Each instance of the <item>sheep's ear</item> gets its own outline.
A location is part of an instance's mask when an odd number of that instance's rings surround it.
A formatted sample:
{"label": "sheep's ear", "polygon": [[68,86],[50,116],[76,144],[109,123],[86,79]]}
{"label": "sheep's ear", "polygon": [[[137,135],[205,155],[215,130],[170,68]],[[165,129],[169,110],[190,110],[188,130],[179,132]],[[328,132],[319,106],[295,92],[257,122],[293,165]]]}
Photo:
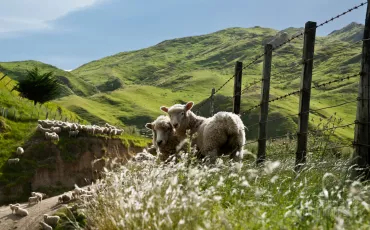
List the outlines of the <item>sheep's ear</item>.
{"label": "sheep's ear", "polygon": [[165,106],[161,106],[160,109],[165,112],[168,113],[168,108]]}
{"label": "sheep's ear", "polygon": [[195,103],[191,101],[187,103],[186,102],[185,109],[186,111],[190,110],[193,106],[194,104]]}
{"label": "sheep's ear", "polygon": [[153,128],[153,127],[152,123],[147,123],[145,126],[146,128],[152,130]]}

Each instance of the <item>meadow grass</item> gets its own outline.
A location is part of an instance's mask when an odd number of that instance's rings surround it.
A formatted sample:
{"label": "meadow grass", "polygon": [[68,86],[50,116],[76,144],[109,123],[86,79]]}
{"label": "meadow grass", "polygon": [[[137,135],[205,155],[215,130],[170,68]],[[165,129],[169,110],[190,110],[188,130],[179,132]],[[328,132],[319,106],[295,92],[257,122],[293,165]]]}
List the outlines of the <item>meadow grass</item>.
{"label": "meadow grass", "polygon": [[369,185],[350,179],[348,160],[329,157],[322,161],[318,161],[311,157],[305,168],[299,173],[295,173],[293,169],[294,163],[293,157],[287,157],[276,160],[269,160],[262,166],[256,167],[251,153],[242,163],[231,162],[227,158],[221,159],[213,166],[192,162],[188,155],[183,156],[182,160],[176,164],[172,162],[165,164],[155,161],[131,162],[112,171],[106,171],[105,179],[96,183],[91,187],[99,191],[93,201],[85,202],[82,211],[87,219],[87,226],[92,229],[368,229],[370,225],[370,198]]}

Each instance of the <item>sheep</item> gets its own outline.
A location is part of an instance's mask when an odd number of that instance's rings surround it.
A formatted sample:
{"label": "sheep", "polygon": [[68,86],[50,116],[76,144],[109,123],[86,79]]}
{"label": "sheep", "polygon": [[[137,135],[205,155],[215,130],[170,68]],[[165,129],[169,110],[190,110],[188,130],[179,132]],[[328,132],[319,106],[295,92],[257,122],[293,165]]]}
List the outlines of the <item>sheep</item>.
{"label": "sheep", "polygon": [[10,164],[14,163],[15,164],[19,162],[21,160],[18,158],[11,158],[13,159],[8,159],[8,164]]}
{"label": "sheep", "polygon": [[71,201],[73,196],[73,193],[72,196],[67,194],[64,194],[58,198],[58,203],[65,203]]}
{"label": "sheep", "polygon": [[74,131],[69,131],[69,137],[73,136],[76,137],[77,137],[77,136],[79,132],[80,131],[76,130]]}
{"label": "sheep", "polygon": [[20,206],[15,206],[14,211],[15,209],[15,214],[21,216],[27,216],[29,214],[27,210],[19,207]]}
{"label": "sheep", "polygon": [[14,210],[15,212],[15,207],[19,206],[18,207],[21,205],[18,203],[14,204],[11,204],[9,205],[13,215]]}
{"label": "sheep", "polygon": [[44,197],[45,199],[46,194],[44,193],[35,192],[31,192],[31,195],[34,196],[35,196],[39,197],[40,201],[41,202]]}
{"label": "sheep", "polygon": [[52,141],[54,140],[59,141],[59,138],[58,134],[57,134],[54,132],[48,133],[50,132],[45,132],[45,138],[48,140],[52,140]]}
{"label": "sheep", "polygon": [[54,127],[54,126],[50,128],[51,131],[56,133],[60,133],[62,131],[61,127]]}
{"label": "sheep", "polygon": [[53,228],[49,225],[42,221],[40,222],[39,222],[43,230],[53,230]]}
{"label": "sheep", "polygon": [[46,214],[44,214],[44,222],[48,224],[48,225],[55,226],[56,226],[58,222],[60,219],[60,217],[58,216],[53,216]]}
{"label": "sheep", "polygon": [[31,203],[38,203],[40,201],[41,203],[41,198],[38,196],[32,196],[33,197],[29,197],[28,201],[30,206]]}
{"label": "sheep", "polygon": [[186,137],[181,137],[176,135],[175,130],[171,123],[171,120],[167,116],[161,115],[152,123],[148,123],[144,126],[148,129],[152,130],[153,136],[152,142],[156,149],[160,152],[159,156],[160,160],[164,161],[168,159],[170,156],[175,154],[185,147],[184,143],[186,142]]}
{"label": "sheep", "polygon": [[59,198],[58,196],[58,203],[63,203],[63,199],[61,195]]}
{"label": "sheep", "polygon": [[161,106],[160,109],[168,114],[169,114],[171,122],[175,129],[177,134],[181,136],[186,136],[186,130],[190,129],[190,135],[197,133],[197,136],[195,140],[197,147],[201,155],[209,157],[212,164],[215,161],[217,156],[224,154],[229,154],[236,161],[240,161],[243,157],[243,147],[245,144],[245,127],[239,116],[230,112],[219,112],[211,117],[207,118],[195,115],[191,110],[195,102],[190,101],[184,105],[180,104],[176,104],[168,108],[165,106]]}
{"label": "sheep", "polygon": [[151,161],[156,159],[156,156],[155,156],[147,151],[148,150],[144,149],[143,152],[138,152],[140,153],[135,154],[135,156],[133,156],[132,161],[142,162],[143,161]]}
{"label": "sheep", "polygon": [[16,151],[17,155],[22,155],[24,153],[24,149],[22,147],[18,147]]}
{"label": "sheep", "polygon": [[40,133],[52,132],[51,129],[47,128],[43,128],[40,124],[37,126],[37,131],[42,132]]}

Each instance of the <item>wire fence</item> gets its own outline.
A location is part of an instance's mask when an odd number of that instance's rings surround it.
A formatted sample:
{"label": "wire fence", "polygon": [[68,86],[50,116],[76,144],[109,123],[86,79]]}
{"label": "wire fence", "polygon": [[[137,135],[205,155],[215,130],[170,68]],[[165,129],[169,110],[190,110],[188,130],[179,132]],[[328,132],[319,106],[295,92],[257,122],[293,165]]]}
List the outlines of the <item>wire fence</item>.
{"label": "wire fence", "polygon": [[[260,102],[241,112],[237,112],[242,118],[246,115],[251,115],[252,111],[265,105],[295,96],[302,103],[302,95],[308,94],[311,99],[311,93],[318,93],[327,90],[327,86],[336,84],[340,87],[357,82],[364,73],[346,73],[346,75],[340,73],[335,77],[329,75],[325,77],[325,80],[317,80],[309,81],[309,88],[302,87],[302,77],[301,80],[301,88],[282,95],[276,96],[266,101],[261,99]],[[303,69],[315,60],[320,60],[330,58],[336,58],[345,52],[350,52],[352,56],[360,55],[354,47],[369,40],[370,38],[366,38],[353,42],[338,42],[336,45],[341,47],[332,49],[327,46],[320,49],[318,55],[312,55],[314,58],[301,59],[297,61],[290,62],[287,68],[275,70],[269,76],[274,79],[283,75],[289,75],[290,80],[279,84],[290,84],[294,78],[299,68]],[[221,86],[217,88],[211,96],[200,102],[196,108],[196,112],[200,111],[202,107],[209,103],[211,108],[215,108],[211,99],[233,79],[237,80],[236,76],[238,76],[242,71],[247,69],[260,62],[263,57],[281,48],[299,38],[306,37],[315,30],[367,4],[367,2],[363,2],[323,22],[318,24],[313,27],[297,33],[279,44],[271,46],[271,50],[266,50],[252,58],[239,70],[236,69],[234,75],[227,79]],[[284,119],[298,119],[296,122],[306,116],[308,118],[309,113],[320,117],[324,116],[323,112],[330,109],[348,106],[354,107],[356,103],[366,99],[358,98],[352,100],[347,98],[346,100],[337,102],[334,104],[321,107],[314,106],[307,111],[303,111],[293,114],[287,111],[288,115],[276,117],[246,125],[247,130],[257,126],[260,134],[261,125],[269,123],[275,123]],[[264,142],[286,137],[299,139],[303,135],[316,135],[325,132],[329,132],[349,128],[359,123],[355,121],[347,124],[338,124],[332,127],[318,128],[304,132],[293,132],[282,135],[276,135],[272,137],[267,137],[248,140],[245,145],[256,143],[260,144]],[[249,90],[255,87],[263,85],[265,80],[271,80],[263,77],[246,83],[239,92],[234,86],[234,94],[226,98],[232,99],[235,107],[236,99],[249,92],[255,92]],[[326,148],[326,150],[333,149],[337,149],[354,146],[352,142],[352,144],[337,145]],[[279,56],[285,52],[279,52]],[[213,110],[209,115],[213,116]],[[343,120],[341,117],[337,120]],[[311,92],[312,89],[316,90]]]}

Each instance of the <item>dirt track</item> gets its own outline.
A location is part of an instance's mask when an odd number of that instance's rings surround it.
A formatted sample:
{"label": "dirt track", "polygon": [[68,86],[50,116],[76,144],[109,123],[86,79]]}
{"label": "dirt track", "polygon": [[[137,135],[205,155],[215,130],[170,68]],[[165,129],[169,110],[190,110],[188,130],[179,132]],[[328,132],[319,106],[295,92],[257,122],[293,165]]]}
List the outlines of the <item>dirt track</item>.
{"label": "dirt track", "polygon": [[0,206],[0,229],[3,230],[15,229],[20,230],[39,230],[40,228],[39,222],[43,220],[43,214],[51,214],[55,212],[60,208],[63,207],[63,204],[59,204],[57,203],[59,195],[54,197],[47,198],[40,203],[28,205],[28,203],[21,203],[21,207],[29,211],[29,215],[24,217],[20,217],[12,213],[12,212],[9,206]]}

